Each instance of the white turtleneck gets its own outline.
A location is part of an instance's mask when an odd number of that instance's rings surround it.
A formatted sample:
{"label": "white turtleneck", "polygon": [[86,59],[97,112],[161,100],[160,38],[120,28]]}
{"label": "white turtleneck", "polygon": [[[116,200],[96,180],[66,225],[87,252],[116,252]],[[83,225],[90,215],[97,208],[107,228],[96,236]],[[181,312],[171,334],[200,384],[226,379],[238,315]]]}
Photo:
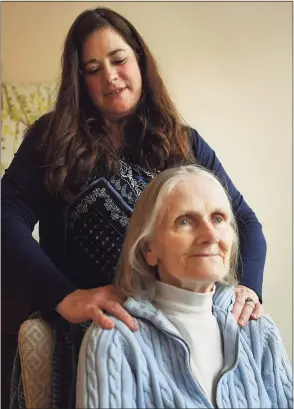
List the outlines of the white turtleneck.
{"label": "white turtleneck", "polygon": [[223,366],[223,354],[222,339],[219,327],[217,321],[212,312],[212,300],[215,289],[211,292],[207,293],[198,293],[181,289],[161,282],[157,282],[155,296],[153,300],[154,305],[172,322],[188,345],[190,350],[190,363],[193,374],[212,403],[215,403],[215,390],[217,381]]}

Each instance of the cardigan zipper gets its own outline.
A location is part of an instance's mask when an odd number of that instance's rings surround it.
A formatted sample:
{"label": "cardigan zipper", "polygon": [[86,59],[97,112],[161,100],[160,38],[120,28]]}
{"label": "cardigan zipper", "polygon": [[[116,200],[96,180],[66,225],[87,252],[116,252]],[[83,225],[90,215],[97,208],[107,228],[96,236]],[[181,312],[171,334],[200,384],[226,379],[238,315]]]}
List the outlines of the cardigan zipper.
{"label": "cardigan zipper", "polygon": [[[165,328],[158,328],[161,330],[172,337],[177,339],[180,343],[182,342],[186,347],[188,351],[188,360],[190,376],[200,389],[202,392],[211,408],[215,408],[205,392],[199,382],[193,374],[190,362],[190,358],[191,354],[190,349],[186,341],[176,334],[169,330]],[[235,357],[233,363],[226,369],[222,372],[220,376],[216,386],[215,393],[216,407],[218,408],[219,407],[217,403],[217,398],[220,381],[233,369],[234,369],[238,361],[238,353],[236,354],[235,352]],[[136,315],[137,314],[132,313],[135,317],[141,320],[146,320],[154,326],[154,324],[146,318],[141,317]],[[236,339],[235,337],[234,344],[236,344]],[[237,343],[237,350],[238,348],[238,341]],[[238,338],[238,333],[237,336]],[[236,348],[235,351],[236,353]]]}
{"label": "cardigan zipper", "polygon": [[215,408],[214,407],[212,403],[205,392],[197,379],[194,375],[192,371],[191,365],[190,361],[191,353],[190,349],[186,341],[177,335],[166,329],[163,329],[163,331],[170,335],[172,337],[177,339],[180,343],[182,342],[186,347],[188,351],[188,360],[190,376],[201,390],[207,401],[211,407],[211,408]]}
{"label": "cardigan zipper", "polygon": [[[190,349],[188,345],[185,340],[184,340],[179,336],[165,328],[159,328],[167,334],[171,336],[172,338],[176,338],[181,344],[181,342],[187,347],[188,353],[188,358],[189,369],[190,375],[194,382],[199,387],[208,403],[210,407],[210,409],[214,409],[214,407],[212,403],[207,396],[206,392],[203,389],[199,382],[193,374],[190,362],[190,358],[191,354]],[[147,319],[145,318],[143,318],[132,313],[135,317],[140,319],[141,320],[146,320],[154,326],[154,324]]]}

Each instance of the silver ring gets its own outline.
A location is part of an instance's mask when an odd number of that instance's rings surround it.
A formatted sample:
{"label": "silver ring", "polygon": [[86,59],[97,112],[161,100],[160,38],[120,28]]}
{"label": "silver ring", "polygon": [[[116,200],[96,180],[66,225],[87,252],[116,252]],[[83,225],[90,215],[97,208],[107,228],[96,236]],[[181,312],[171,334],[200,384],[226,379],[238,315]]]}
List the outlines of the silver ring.
{"label": "silver ring", "polygon": [[251,297],[247,297],[245,300],[245,304],[252,302],[254,305],[255,307],[256,304],[252,298]]}

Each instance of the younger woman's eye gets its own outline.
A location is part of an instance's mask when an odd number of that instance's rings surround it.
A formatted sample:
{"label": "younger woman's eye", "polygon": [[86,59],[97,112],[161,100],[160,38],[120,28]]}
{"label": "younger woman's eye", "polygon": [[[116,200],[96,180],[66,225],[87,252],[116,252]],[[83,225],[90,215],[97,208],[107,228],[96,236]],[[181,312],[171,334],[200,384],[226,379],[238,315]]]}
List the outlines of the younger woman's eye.
{"label": "younger woman's eye", "polygon": [[91,69],[86,70],[84,71],[85,75],[94,75],[99,72],[100,68],[98,66],[97,68]]}
{"label": "younger woman's eye", "polygon": [[115,65],[120,65],[124,63],[127,59],[128,58],[124,58],[116,60],[114,62]]}

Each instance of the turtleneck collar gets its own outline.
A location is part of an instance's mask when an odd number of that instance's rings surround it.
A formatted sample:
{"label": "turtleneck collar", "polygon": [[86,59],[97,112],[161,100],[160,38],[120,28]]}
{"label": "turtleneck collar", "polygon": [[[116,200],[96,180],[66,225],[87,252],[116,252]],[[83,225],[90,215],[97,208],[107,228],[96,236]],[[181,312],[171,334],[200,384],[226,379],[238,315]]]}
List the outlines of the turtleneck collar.
{"label": "turtleneck collar", "polygon": [[166,314],[176,315],[181,314],[204,315],[202,316],[212,315],[212,310],[213,296],[215,292],[215,285],[212,291],[207,293],[199,293],[186,290],[158,281],[156,284],[155,293],[153,303]]}

